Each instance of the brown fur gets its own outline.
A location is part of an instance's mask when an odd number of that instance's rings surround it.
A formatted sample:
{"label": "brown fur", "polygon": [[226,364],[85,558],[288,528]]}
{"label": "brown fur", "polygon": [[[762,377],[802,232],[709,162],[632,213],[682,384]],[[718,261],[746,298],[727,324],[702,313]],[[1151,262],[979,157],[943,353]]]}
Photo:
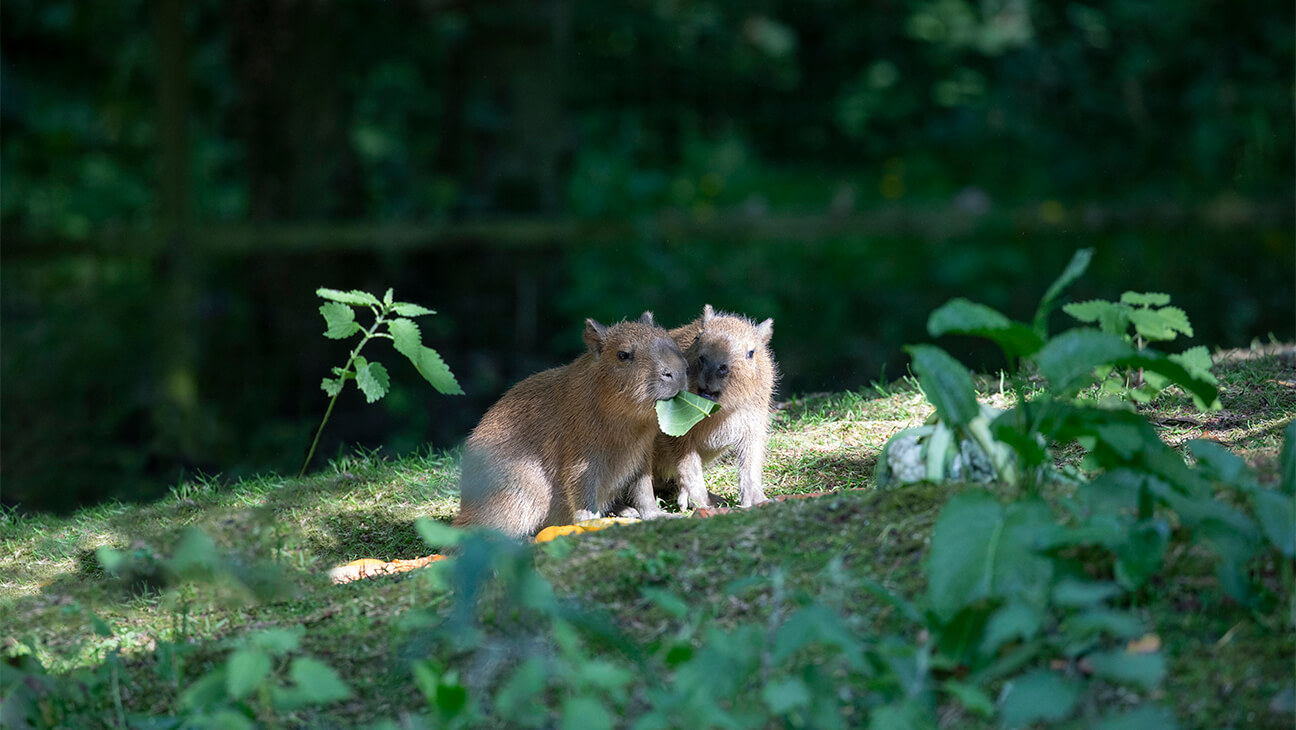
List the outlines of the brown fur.
{"label": "brown fur", "polygon": [[757,324],[743,316],[715,312],[707,304],[700,319],[670,331],[671,336],[684,351],[689,364],[690,391],[719,401],[721,409],[696,425],[681,438],[657,434],[654,456],[654,489],[666,493],[672,480],[679,486],[678,500],[681,510],[687,509],[691,501],[695,507],[714,506],[714,496],[705,489],[702,470],[717,458],[731,450],[735,452],[739,479],[739,503],[744,507],[766,501],[761,481],[773,392],[777,378],[777,367],[768,345],[772,335],[773,319]]}
{"label": "brown fur", "polygon": [[571,364],[537,373],[516,384],[489,409],[467,440],[461,474],[461,505],[455,525],[485,525],[518,537],[534,534],[542,528],[597,517],[614,501],[627,499],[645,518],[664,515],[652,493],[650,462],[655,435],[659,432],[655,410],[656,401],[671,398],[687,386],[687,364],[679,347],[646,311],[641,319],[608,327],[587,319],[584,337],[588,350]]}

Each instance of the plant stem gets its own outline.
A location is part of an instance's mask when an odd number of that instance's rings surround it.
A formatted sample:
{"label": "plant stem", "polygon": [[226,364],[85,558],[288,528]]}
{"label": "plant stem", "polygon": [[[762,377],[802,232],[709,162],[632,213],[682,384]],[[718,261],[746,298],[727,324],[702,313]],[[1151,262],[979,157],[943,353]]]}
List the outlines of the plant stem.
{"label": "plant stem", "polygon": [[377,328],[383,323],[383,316],[379,314],[373,326],[367,330],[361,329],[366,334],[353,350],[343,368],[343,374],[339,376],[342,383],[337,392],[331,398],[325,414],[318,428],[307,455],[299,472],[298,478],[303,477],[307,468],[313,457],[321,434],[328,421],[337,399],[345,383],[345,375],[350,371],[357,356],[366,343],[375,336],[384,336],[376,332]]}
{"label": "plant stem", "polygon": [[328,421],[340,391],[331,398],[331,399],[306,457],[299,472],[298,478],[303,477],[308,466],[315,452],[318,441],[323,430]]}

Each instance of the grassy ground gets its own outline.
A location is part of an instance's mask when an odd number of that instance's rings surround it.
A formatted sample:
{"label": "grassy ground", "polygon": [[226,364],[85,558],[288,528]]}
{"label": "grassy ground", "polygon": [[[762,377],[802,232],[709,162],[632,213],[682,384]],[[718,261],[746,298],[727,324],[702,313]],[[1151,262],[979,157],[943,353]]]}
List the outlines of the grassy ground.
{"label": "grassy ground", "polygon": [[[230,485],[214,478],[180,483],[169,498],[147,505],[108,504],[64,518],[5,515],[0,520],[0,627],[10,654],[31,650],[53,672],[96,665],[115,648],[126,661],[113,694],[127,712],[175,712],[179,690],[228,651],[231,641],[258,627],[305,624],[305,648],[337,669],[361,697],[297,719],[322,726],[352,726],[424,708],[401,653],[408,645],[410,608],[435,610],[446,603],[446,592],[417,577],[380,578],[339,586],[328,584],[326,569],[359,557],[412,558],[429,553],[411,526],[418,516],[447,521],[456,512],[457,454],[433,453],[390,460],[367,454],[341,460],[314,477],[294,479],[270,475]],[[936,516],[956,487],[921,485],[883,492],[870,489],[878,452],[890,434],[926,419],[931,409],[911,382],[901,381],[882,389],[795,397],[779,405],[764,474],[770,495],[839,491],[817,499],[793,500],[709,519],[664,520],[605,530],[536,550],[535,563],[561,595],[607,611],[624,631],[648,641],[675,631],[679,620],[644,599],[644,587],[662,588],[686,600],[692,615],[720,628],[767,620],[773,607],[769,587],[743,588],[736,580],[781,573],[790,590],[828,598],[856,625],[880,634],[911,631],[893,610],[859,586],[865,576],[904,596],[920,596],[924,588],[921,565]],[[1193,549],[1174,548],[1165,575],[1136,598],[1139,613],[1159,633],[1171,664],[1162,697],[1185,727],[1289,727],[1293,716],[1272,714],[1268,705],[1292,681],[1295,652],[1291,595],[1272,615],[1255,614],[1222,598],[1208,561]],[[1217,354],[1223,411],[1207,414],[1195,411],[1187,398],[1168,393],[1145,411],[1171,445],[1195,438],[1213,439],[1240,453],[1269,481],[1276,479],[1282,430],[1296,412],[1296,362],[1291,347]],[[144,567],[125,577],[110,577],[100,568],[95,551],[105,545],[142,555],[171,555],[188,527],[201,528],[230,559],[237,580],[158,591],[161,578]],[[708,471],[710,489],[733,497],[737,482],[729,464]],[[181,668],[158,651],[169,641],[192,647]],[[1007,406],[995,378],[981,380],[983,401]],[[89,617],[93,613],[114,628],[111,638],[95,634]],[[112,724],[107,704],[87,714]]]}

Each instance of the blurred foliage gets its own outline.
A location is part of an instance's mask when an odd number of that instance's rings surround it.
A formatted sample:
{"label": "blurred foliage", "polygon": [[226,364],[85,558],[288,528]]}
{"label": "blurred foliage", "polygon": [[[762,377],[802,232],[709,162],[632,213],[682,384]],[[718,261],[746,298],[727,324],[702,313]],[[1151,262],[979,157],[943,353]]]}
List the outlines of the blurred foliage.
{"label": "blurred foliage", "polygon": [[[35,506],[146,492],[188,470],[287,469],[304,454],[315,403],[313,375],[338,355],[319,344],[310,296],[316,286],[400,290],[444,313],[428,338],[464,378],[469,398],[451,409],[413,382],[395,382],[379,417],[341,399],[334,450],[355,441],[398,449],[453,444],[510,382],[575,354],[584,316],[618,319],[652,307],[667,324],[691,320],[705,303],[776,320],[775,349],[783,365],[785,392],[859,386],[899,366],[898,346],[922,330],[921,312],[962,291],[1013,315],[1040,293],[1020,283],[1047,277],[1078,246],[1108,251],[1084,295],[1109,298],[1126,289],[1166,291],[1197,313],[1197,343],[1239,344],[1272,331],[1291,338],[1293,146],[1293,6],[1249,0],[1232,6],[1140,0],[811,0],[457,2],[301,3],[294,0],[194,0],[184,3],[192,231],[228,224],[380,222],[429,226],[486,220],[632,221],[632,236],[584,235],[518,249],[468,234],[443,247],[408,253],[203,255],[193,266],[154,253],[159,148],[157,7],[167,0],[79,3],[72,0],[9,0],[0,6],[0,220],[4,233],[2,369],[5,499]],[[706,236],[680,240],[637,222],[663,213],[699,222],[736,217],[756,223],[784,213],[842,216],[906,205],[940,216],[1000,217],[991,225],[828,235],[819,240]],[[160,366],[176,348],[158,317],[175,301],[187,307],[189,367]],[[161,403],[192,390],[202,411],[177,445]],[[1166,208],[1190,211],[1168,227],[1151,219]],[[93,244],[97,257],[61,254],[69,244]],[[1198,208],[1219,226],[1206,230],[1193,224]],[[194,296],[167,294],[179,278]],[[1013,216],[1036,210],[1027,226]]]}

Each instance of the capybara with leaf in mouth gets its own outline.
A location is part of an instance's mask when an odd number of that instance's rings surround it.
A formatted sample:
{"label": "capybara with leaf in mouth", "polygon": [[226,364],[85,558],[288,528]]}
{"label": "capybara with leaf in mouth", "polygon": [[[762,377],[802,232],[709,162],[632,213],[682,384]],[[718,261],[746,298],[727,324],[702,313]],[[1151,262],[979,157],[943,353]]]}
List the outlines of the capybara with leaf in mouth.
{"label": "capybara with leaf in mouth", "polygon": [[684,352],[689,365],[690,391],[721,404],[720,410],[695,425],[682,437],[657,434],[653,464],[655,488],[665,493],[671,480],[679,486],[678,501],[681,510],[715,505],[702,479],[705,466],[731,450],[735,452],[739,484],[739,502],[744,508],[767,500],[761,483],[773,392],[779,374],[769,346],[774,324],[771,318],[758,324],[743,316],[714,311],[710,305],[706,305],[700,318],[669,332]]}
{"label": "capybara with leaf in mouth", "polygon": [[485,525],[517,537],[532,535],[544,527],[599,517],[614,501],[630,502],[645,519],[664,515],[653,494],[651,463],[654,441],[659,431],[655,408],[657,401],[670,399],[687,387],[687,362],[675,341],[646,311],[639,320],[606,326],[587,318],[583,337],[588,350],[570,364],[537,373],[516,384],[489,409],[467,440],[462,464],[460,510],[454,525]]}

